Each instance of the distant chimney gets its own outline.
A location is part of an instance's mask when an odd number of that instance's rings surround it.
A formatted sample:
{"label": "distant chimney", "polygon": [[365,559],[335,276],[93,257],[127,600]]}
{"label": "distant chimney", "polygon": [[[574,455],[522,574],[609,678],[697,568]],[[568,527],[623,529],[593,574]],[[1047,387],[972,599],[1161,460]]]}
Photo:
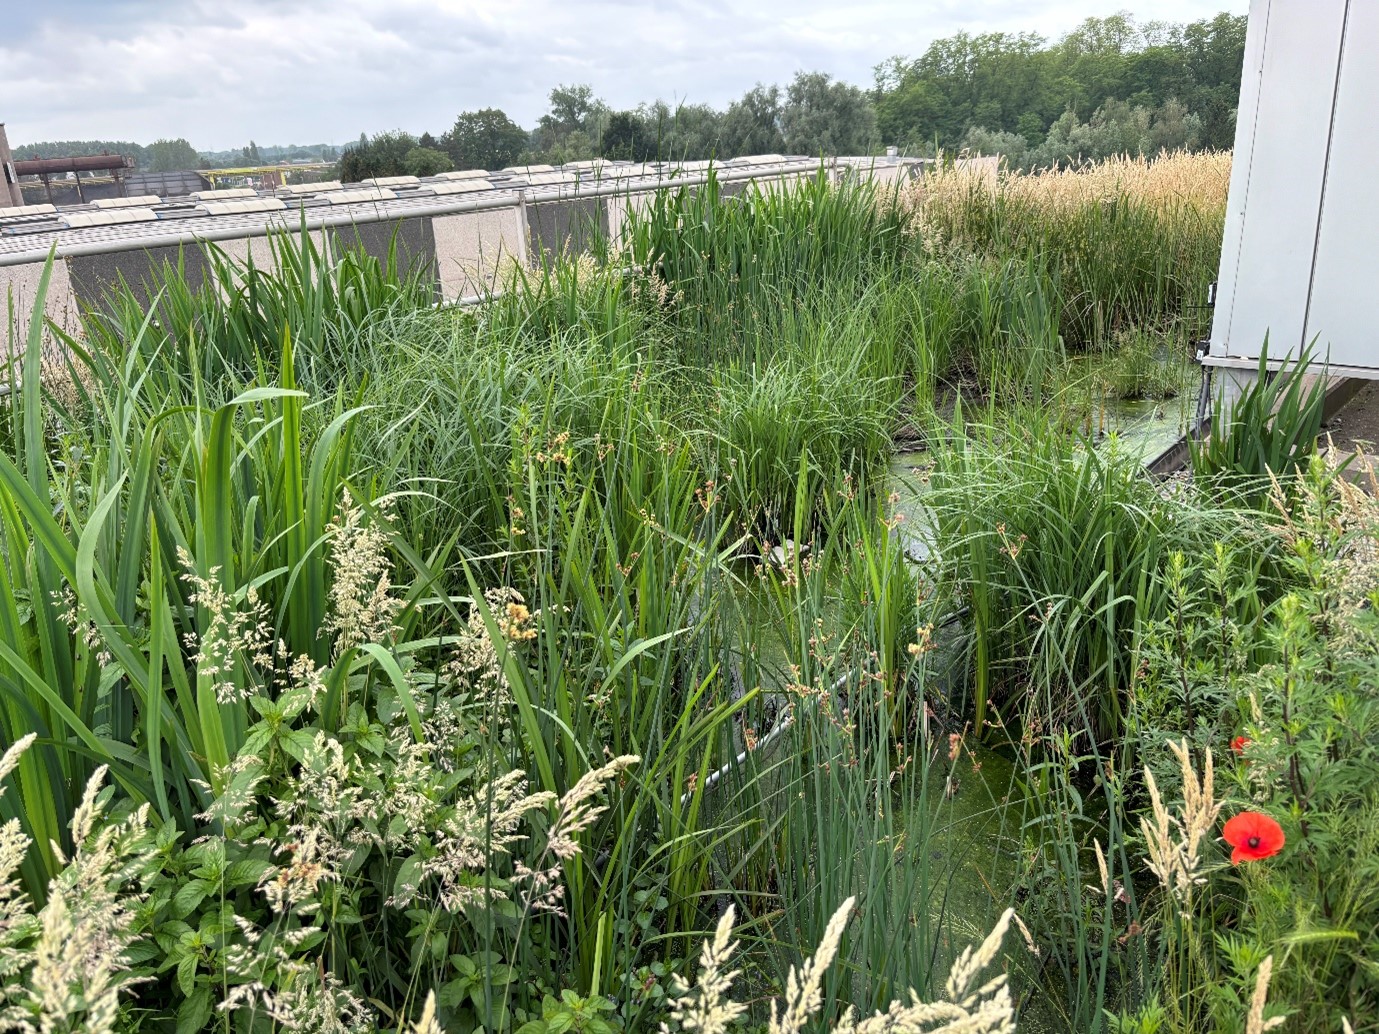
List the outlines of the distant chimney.
{"label": "distant chimney", "polygon": [[4,123],[0,122],[0,206],[20,206],[24,204],[24,198],[19,186],[18,179],[6,134]]}

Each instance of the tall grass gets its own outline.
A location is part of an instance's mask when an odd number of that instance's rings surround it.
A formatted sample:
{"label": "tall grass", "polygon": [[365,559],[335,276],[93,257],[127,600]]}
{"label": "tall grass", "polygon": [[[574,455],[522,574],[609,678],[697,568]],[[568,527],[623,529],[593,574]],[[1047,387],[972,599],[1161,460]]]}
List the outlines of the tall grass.
{"label": "tall grass", "polygon": [[[164,365],[188,381],[194,372],[207,384],[217,388],[226,375],[233,381],[252,377],[266,363],[272,365],[285,334],[291,332],[303,362],[332,371],[355,346],[363,329],[396,313],[417,311],[435,300],[435,291],[424,265],[402,272],[395,238],[382,260],[342,243],[338,236],[301,233],[268,237],[268,266],[257,265],[252,255],[239,261],[213,243],[203,246],[205,271],[199,284],[192,285],[181,256],[176,264],[165,261],[153,283],[115,286],[85,320],[85,329],[98,345],[117,355],[131,341],[110,342],[138,327],[140,348],[162,351]],[[157,318],[145,327],[145,308],[155,310]],[[146,306],[143,291],[153,300]],[[309,378],[312,370],[299,371]]]}
{"label": "tall grass", "polygon": [[[242,830],[206,817],[268,712],[296,737],[333,736],[376,758],[429,743],[450,657],[482,628],[504,688],[447,785],[523,770],[534,789],[564,796],[609,758],[633,756],[559,870],[560,912],[525,913],[506,897],[462,912],[389,904],[423,860],[371,855],[332,887],[307,956],[317,981],[342,980],[399,1028],[433,986],[454,1029],[514,1029],[588,1006],[630,1031],[661,1021],[672,981],[729,903],[742,915],[747,985],[770,996],[850,897],[859,911],[826,989],[828,1015],[886,1004],[908,986],[929,995],[956,952],[1010,905],[1020,906],[1043,953],[1011,960],[1022,1001],[1066,1030],[1096,1029],[1106,1008],[1140,1004],[1154,987],[1154,947],[1121,948],[1115,910],[1087,895],[1090,840],[1105,836],[1116,873],[1138,901],[1123,797],[1089,773],[1128,764],[1126,703],[1145,651],[1144,628],[1173,616],[1161,576],[1167,555],[1253,534],[1238,512],[1190,494],[1166,496],[1118,452],[1099,453],[1032,414],[1053,391],[1070,345],[1132,321],[1170,322],[1191,293],[1177,265],[1146,265],[1154,203],[1188,248],[1197,210],[1132,196],[1124,213],[1039,206],[1020,193],[923,214],[957,226],[940,249],[917,215],[862,187],[832,188],[822,179],[726,199],[717,187],[664,193],[597,257],[557,258],[471,311],[433,307],[426,285],[386,262],[288,237],[274,244],[276,273],[210,254],[208,280],[194,290],[174,267],[151,307],[126,290],[90,317],[61,383],[37,376],[38,346],[7,412],[14,449],[0,458],[0,669],[5,743],[39,730],[0,806],[41,844],[60,846],[91,770],[108,763],[122,798],[168,819],[166,851]],[[329,555],[349,506],[385,529],[399,607],[391,639],[343,648],[332,625],[339,574]],[[242,610],[267,608],[266,635],[323,672],[322,706],[287,719],[288,683],[241,649],[222,667],[193,646],[214,633],[217,612],[191,574]],[[887,463],[899,430],[928,441],[934,468],[928,491],[900,502]],[[1015,415],[984,428],[936,419],[947,386],[970,379]],[[159,1011],[208,1006],[172,961],[147,992]],[[25,861],[24,886],[40,897],[60,862],[45,845]],[[489,867],[501,883],[538,857],[544,812],[529,843]],[[287,836],[267,808],[243,827],[274,848]],[[306,763],[287,751],[272,793],[289,797]],[[1138,270],[1135,285],[1098,279],[1097,254]],[[202,983],[223,943],[192,961]],[[255,888],[238,887],[223,900],[248,908]]]}
{"label": "tall grass", "polygon": [[960,439],[937,457],[926,503],[932,511],[935,543],[959,599],[971,609],[972,705],[979,726],[994,707],[1012,721],[1030,704],[1047,722],[1085,725],[1103,739],[1122,727],[1126,697],[1141,659],[1143,629],[1166,614],[1167,594],[1160,574],[1168,557],[1177,551],[1193,555],[1249,531],[1236,512],[1190,495],[1170,496],[1143,476],[1138,459],[1116,449],[1096,450],[1077,437],[1039,423],[1026,412],[1023,420],[1013,419]]}
{"label": "tall grass", "polygon": [[1197,338],[1206,325],[1206,289],[1217,270],[1230,166],[1229,153],[1181,153],[1152,158],[1118,158],[1081,168],[1006,175],[992,188],[989,180],[951,171],[923,179],[901,199],[915,232],[933,248],[989,256],[1035,256],[1046,265],[1060,301],[1059,328],[1069,347],[1082,348],[1108,340],[1116,331],[1186,320]]}
{"label": "tall grass", "polygon": [[[254,593],[273,616],[272,639],[324,664],[328,645],[317,638],[326,614],[327,581],[322,553],[331,521],[347,489],[352,411],[336,405],[319,435],[303,436],[304,394],[295,388],[291,347],[283,347],[280,384],[246,385],[224,404],[208,404],[194,365],[187,398],[165,391],[180,380],[180,363],[144,341],[151,317],[129,327],[128,350],[115,356],[65,338],[69,360],[62,407],[48,398],[37,373],[39,317],[33,319],[22,391],[9,403],[20,455],[0,457],[6,504],[0,606],[9,625],[4,667],[10,741],[33,729],[43,738],[19,770],[26,828],[38,846],[37,868],[26,869],[29,893],[42,897],[63,843],[70,810],[95,763],[106,764],[125,792],[191,827],[243,739],[250,718],[240,698],[253,674],[237,654],[226,669],[188,653],[186,643],[209,636],[216,612],[194,602],[186,577],[194,573],[234,600]],[[342,681],[331,688],[337,701],[346,691]]]}
{"label": "tall grass", "polygon": [[632,216],[621,251],[641,279],[647,300],[669,306],[679,324],[689,330],[683,345],[698,362],[764,362],[779,348],[780,321],[791,319],[797,307],[811,305],[820,294],[848,293],[854,299],[871,281],[893,270],[903,242],[898,210],[866,184],[834,189],[823,170],[809,180],[763,188],[752,182],[741,196],[725,197],[715,176],[700,189],[684,188],[657,193],[646,211]]}

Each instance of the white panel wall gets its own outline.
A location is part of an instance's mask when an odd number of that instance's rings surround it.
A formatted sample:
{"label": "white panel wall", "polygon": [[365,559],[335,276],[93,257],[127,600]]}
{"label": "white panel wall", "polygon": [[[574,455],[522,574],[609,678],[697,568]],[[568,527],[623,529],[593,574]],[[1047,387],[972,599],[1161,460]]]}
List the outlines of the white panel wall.
{"label": "white panel wall", "polygon": [[[1267,333],[1272,359],[1295,352],[1303,338],[1331,127],[1331,115],[1347,5],[1345,0],[1254,0],[1251,7],[1217,301],[1212,332],[1212,355],[1258,357]],[[1355,6],[1372,6],[1372,0]]]}
{"label": "white panel wall", "polygon": [[1321,222],[1306,325],[1306,340],[1317,339],[1318,352],[1335,364],[1379,368],[1379,309],[1375,306],[1379,287],[1379,206],[1375,180],[1379,175],[1379,134],[1375,134],[1379,108],[1379,6],[1377,0],[1351,0],[1337,91],[1330,156],[1321,210]]}
{"label": "white panel wall", "polygon": [[514,206],[510,208],[435,217],[432,222],[436,263],[443,299],[450,302],[501,288],[514,265],[525,265],[524,237],[525,222],[522,210]]}

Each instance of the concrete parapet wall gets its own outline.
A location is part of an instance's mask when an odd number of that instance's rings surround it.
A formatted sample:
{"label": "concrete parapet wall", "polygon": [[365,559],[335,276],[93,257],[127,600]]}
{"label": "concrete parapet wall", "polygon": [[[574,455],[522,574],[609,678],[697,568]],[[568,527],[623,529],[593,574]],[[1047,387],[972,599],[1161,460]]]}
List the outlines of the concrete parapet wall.
{"label": "concrete parapet wall", "polygon": [[[251,197],[240,192],[216,192],[155,208],[85,208],[47,214],[48,226],[34,229],[43,214],[10,215],[0,226],[0,298],[8,291],[31,302],[44,255],[52,248],[57,256],[48,305],[48,317],[75,332],[79,308],[101,307],[110,289],[124,281],[146,302],[156,292],[165,264],[181,262],[191,287],[199,287],[208,271],[202,244],[213,243],[234,261],[272,269],[276,260],[268,235],[308,230],[318,245],[360,246],[370,255],[384,260],[393,247],[401,270],[434,278],[437,299],[449,302],[475,297],[500,287],[514,264],[534,269],[556,256],[585,250],[597,235],[618,241],[626,231],[629,215],[645,211],[658,190],[699,189],[706,180],[708,163],[686,163],[673,167],[606,163],[561,171],[532,166],[511,171],[551,182],[526,186],[478,170],[432,178],[396,191],[385,186],[317,184]],[[819,173],[818,160],[761,156],[759,162],[717,167],[723,197],[784,189]],[[847,168],[883,182],[913,176],[913,164],[849,158]],[[831,177],[843,171],[841,160],[828,166]]]}
{"label": "concrete parapet wall", "polygon": [[592,240],[607,237],[609,230],[606,199],[600,198],[579,198],[534,204],[526,206],[530,245],[529,254],[533,265],[541,264],[565,254],[586,251]]}
{"label": "concrete parapet wall", "polygon": [[[246,266],[251,263],[257,269],[276,270],[279,264],[277,256],[279,244],[267,237],[252,237],[224,240],[213,245],[238,266]],[[325,247],[325,236],[323,231],[308,231],[313,244],[318,249]],[[300,248],[299,237],[294,244]]]}
{"label": "concrete parapet wall", "polygon": [[[46,263],[30,263],[0,270],[0,310],[4,315],[3,339],[0,343],[0,359],[8,360],[10,356],[22,353],[27,337],[29,324]],[[44,314],[48,320],[68,334],[75,336],[80,332],[80,310],[66,262],[56,262],[53,267],[45,298]],[[56,355],[56,340],[51,331],[45,330],[44,353]]]}
{"label": "concrete parapet wall", "polygon": [[442,301],[450,302],[487,293],[500,288],[503,280],[513,266],[525,262],[526,250],[522,214],[516,207],[435,217],[431,222],[435,254],[435,263]]}
{"label": "concrete parapet wall", "polygon": [[644,192],[626,192],[610,196],[607,200],[607,219],[610,238],[615,241],[621,241],[627,225],[629,215],[644,213],[650,205],[653,194]]}

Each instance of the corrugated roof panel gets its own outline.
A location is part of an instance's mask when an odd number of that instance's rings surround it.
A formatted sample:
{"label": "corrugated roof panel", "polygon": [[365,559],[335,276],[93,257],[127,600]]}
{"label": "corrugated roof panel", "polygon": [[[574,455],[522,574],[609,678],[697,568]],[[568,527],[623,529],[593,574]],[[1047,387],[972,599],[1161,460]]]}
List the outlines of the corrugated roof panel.
{"label": "corrugated roof panel", "polygon": [[269,211],[281,211],[287,208],[285,201],[276,198],[256,197],[240,198],[222,201],[210,201],[199,203],[196,208],[210,215],[225,215]]}
{"label": "corrugated roof panel", "polygon": [[397,195],[394,191],[384,188],[372,187],[368,188],[332,192],[326,195],[326,199],[333,205],[395,199]]}
{"label": "corrugated roof panel", "polygon": [[62,213],[58,217],[67,228],[102,226],[126,223],[156,221],[157,216],[151,209],[128,207],[103,211]]}
{"label": "corrugated roof panel", "polygon": [[447,195],[494,189],[489,180],[467,179],[465,180],[428,184],[429,188],[437,195]]}
{"label": "corrugated roof panel", "polygon": [[47,215],[53,215],[56,211],[55,205],[46,203],[8,207],[0,207],[0,218],[12,218]]}
{"label": "corrugated roof panel", "polygon": [[340,180],[333,180],[314,183],[289,184],[276,188],[280,192],[296,195],[343,190]]}
{"label": "corrugated roof panel", "polygon": [[408,175],[375,177],[362,180],[361,183],[367,186],[380,187],[392,187],[417,186],[421,183],[419,177]]}
{"label": "corrugated roof panel", "polygon": [[137,196],[97,199],[90,202],[92,206],[98,209],[113,209],[129,207],[146,207],[161,204],[163,199],[156,195]]}
{"label": "corrugated roof panel", "polygon": [[578,182],[578,176],[572,172],[553,172],[544,172],[534,173],[527,176],[528,183],[532,185],[551,185]]}
{"label": "corrugated roof panel", "polygon": [[257,197],[257,192],[253,188],[243,187],[196,191],[192,192],[189,196],[194,199],[204,201],[210,201]]}

